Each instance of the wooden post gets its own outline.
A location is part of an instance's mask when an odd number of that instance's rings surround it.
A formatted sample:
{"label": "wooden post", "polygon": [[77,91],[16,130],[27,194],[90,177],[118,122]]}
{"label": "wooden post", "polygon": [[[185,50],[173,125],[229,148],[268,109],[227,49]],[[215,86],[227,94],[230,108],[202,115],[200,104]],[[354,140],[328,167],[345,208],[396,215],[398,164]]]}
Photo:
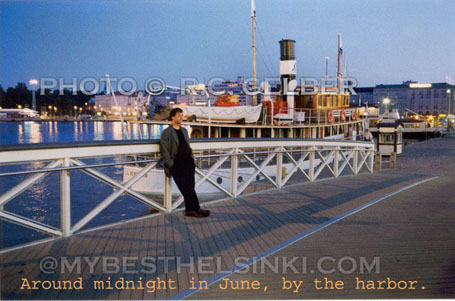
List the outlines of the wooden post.
{"label": "wooden post", "polygon": [[374,170],[378,171],[381,170],[382,154],[378,152],[376,152],[374,158]]}
{"label": "wooden post", "polygon": [[394,151],[392,154],[391,152],[390,159],[390,163],[389,167],[391,168],[395,168],[396,164],[396,154]]}

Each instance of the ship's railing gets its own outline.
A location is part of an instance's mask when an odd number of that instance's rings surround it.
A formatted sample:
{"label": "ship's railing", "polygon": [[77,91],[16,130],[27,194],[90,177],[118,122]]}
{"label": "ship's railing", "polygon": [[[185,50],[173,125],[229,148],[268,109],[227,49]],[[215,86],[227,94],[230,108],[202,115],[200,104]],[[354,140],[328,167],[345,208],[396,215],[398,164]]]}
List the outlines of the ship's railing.
{"label": "ship's railing", "polygon": [[288,119],[279,117],[288,114],[291,110],[287,108],[279,108],[278,112],[275,119],[279,124],[282,123],[291,122],[294,124],[335,124],[354,121],[358,119],[356,113],[356,108],[328,109],[317,109],[297,108],[293,109],[294,113],[294,118],[292,121]]}
{"label": "ship's railing", "polygon": [[[101,212],[122,195],[127,195],[161,212],[173,212],[182,206],[183,198],[179,195],[173,195],[171,179],[165,177],[159,161],[159,141],[120,141],[88,143],[17,146],[3,147],[0,153],[1,181],[9,177],[23,177],[19,183],[0,193],[0,219],[55,236],[62,237],[69,236],[81,230]],[[357,174],[361,172],[373,172],[374,154],[374,144],[369,142],[333,140],[287,139],[201,139],[192,141],[191,145],[197,158],[196,179],[196,191],[202,193],[199,188],[209,185],[220,193],[220,197],[234,197],[251,192],[259,187],[272,188],[280,188],[291,183],[313,182],[322,177],[337,177],[347,174]],[[55,172],[59,178],[60,227],[51,226],[6,210],[4,206],[35,184]],[[76,221],[72,221],[72,190],[77,183],[71,180],[75,171],[80,171],[103,183],[111,186],[114,190],[96,205],[88,214]],[[164,182],[159,195],[154,196],[135,190],[135,184],[155,170]],[[124,169],[128,166],[134,166],[138,171],[127,179],[118,180],[105,171],[111,167]],[[4,173],[5,168],[16,165],[24,169],[10,168]],[[33,168],[38,161],[42,164],[43,168]],[[110,161],[102,161],[106,158],[117,158]],[[155,181],[149,177],[146,181]],[[24,164],[31,164],[25,169]]]}

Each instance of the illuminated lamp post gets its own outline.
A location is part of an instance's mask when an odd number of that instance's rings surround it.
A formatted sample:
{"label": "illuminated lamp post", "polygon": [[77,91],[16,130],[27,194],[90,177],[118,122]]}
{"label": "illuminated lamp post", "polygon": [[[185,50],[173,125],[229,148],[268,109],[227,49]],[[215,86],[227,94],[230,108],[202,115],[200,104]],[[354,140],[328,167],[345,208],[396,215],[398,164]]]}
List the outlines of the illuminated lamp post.
{"label": "illuminated lamp post", "polygon": [[447,134],[449,134],[450,130],[450,120],[449,116],[450,118],[451,104],[451,91],[452,90],[448,89],[446,91],[448,98],[448,105],[447,122]]}
{"label": "illuminated lamp post", "polygon": [[388,106],[390,102],[390,98],[389,97],[385,97],[383,100],[383,104],[385,105],[387,112],[388,110]]}
{"label": "illuminated lamp post", "polygon": [[31,79],[29,82],[29,83],[32,88],[32,110],[36,111],[36,90],[35,88],[38,84],[38,80],[34,79]]}

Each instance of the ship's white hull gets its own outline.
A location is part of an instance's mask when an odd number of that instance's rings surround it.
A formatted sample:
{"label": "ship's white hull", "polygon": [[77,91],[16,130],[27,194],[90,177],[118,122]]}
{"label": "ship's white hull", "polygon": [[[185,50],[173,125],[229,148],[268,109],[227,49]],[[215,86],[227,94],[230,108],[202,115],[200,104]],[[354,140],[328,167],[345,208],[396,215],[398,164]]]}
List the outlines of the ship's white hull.
{"label": "ship's white hull", "polygon": [[236,122],[237,120],[244,119],[246,123],[252,123],[257,122],[260,116],[262,107],[261,105],[253,106],[235,106],[231,107],[213,106],[210,107],[206,106],[184,105],[178,105],[183,111],[185,116],[189,117],[194,115],[198,119],[209,120],[216,122],[216,121],[223,122]]}

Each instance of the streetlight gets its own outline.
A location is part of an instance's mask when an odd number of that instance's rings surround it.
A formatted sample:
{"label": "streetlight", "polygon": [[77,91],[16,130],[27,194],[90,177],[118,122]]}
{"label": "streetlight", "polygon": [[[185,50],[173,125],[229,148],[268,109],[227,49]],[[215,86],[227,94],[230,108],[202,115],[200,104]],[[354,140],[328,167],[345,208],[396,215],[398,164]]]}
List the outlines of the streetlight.
{"label": "streetlight", "polygon": [[35,86],[38,85],[38,80],[34,79],[31,79],[29,82],[29,83],[32,88],[32,109],[36,111],[36,99],[35,90],[36,92]]}
{"label": "streetlight", "polygon": [[448,106],[447,123],[447,134],[449,134],[450,130],[450,120],[449,116],[450,118],[451,104],[451,91],[452,90],[448,89],[446,91],[448,98]]}
{"label": "streetlight", "polygon": [[385,97],[383,100],[383,104],[386,106],[386,110],[388,110],[388,105],[390,102],[390,98],[389,97]]}
{"label": "streetlight", "polygon": [[74,108],[74,117],[76,117],[76,113],[78,108],[77,106],[72,107]]}
{"label": "streetlight", "polygon": [[18,109],[22,109],[22,105],[18,105]]}

